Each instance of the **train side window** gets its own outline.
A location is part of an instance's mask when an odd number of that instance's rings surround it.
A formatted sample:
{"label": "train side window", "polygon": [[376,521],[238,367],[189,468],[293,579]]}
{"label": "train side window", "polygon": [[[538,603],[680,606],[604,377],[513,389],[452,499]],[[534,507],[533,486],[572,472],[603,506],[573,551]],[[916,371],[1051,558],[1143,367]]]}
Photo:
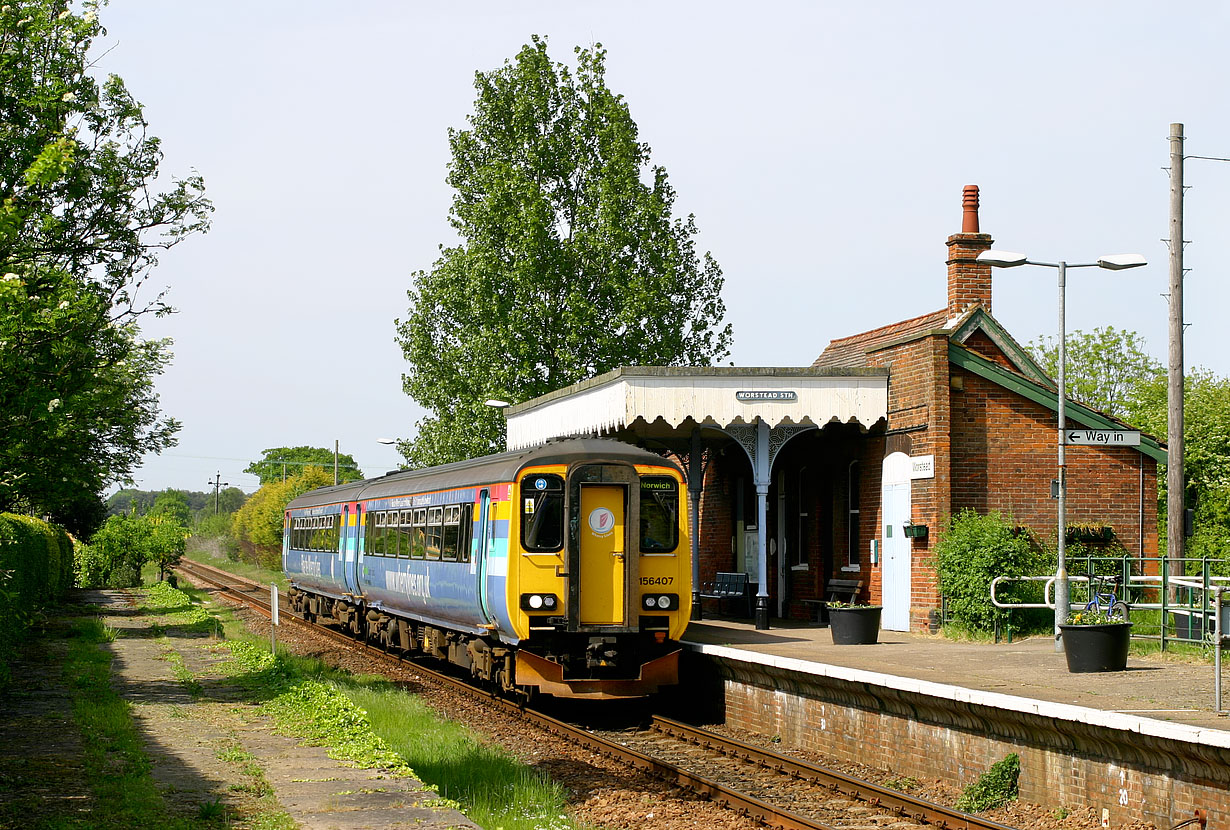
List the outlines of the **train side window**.
{"label": "train side window", "polygon": [[310,517],[310,528],[307,549],[314,551],[318,549],[319,525],[319,517]]}
{"label": "train side window", "polygon": [[412,548],[414,531],[413,524],[413,511],[409,510],[404,510],[400,512],[400,526],[399,531],[398,554],[400,558],[408,558],[412,556],[413,546]]}
{"label": "train side window", "polygon": [[441,550],[441,558],[446,561],[456,561],[458,554],[460,508],[456,505],[449,505],[444,507],[444,517],[443,536]]}
{"label": "train side window", "polygon": [[458,558],[461,562],[471,562],[471,551],[473,535],[473,524],[472,520],[473,504],[468,503],[460,505],[459,525]]}
{"label": "train side window", "polygon": [[383,555],[385,551],[385,534],[387,519],[387,513],[382,511],[376,514],[375,531],[371,546],[372,552],[376,555]]}
{"label": "train side window", "polygon": [[363,549],[365,554],[369,554],[374,553],[374,540],[376,532],[376,519],[379,513],[368,510],[366,518],[366,524]]}
{"label": "train side window", "polygon": [[443,507],[430,507],[428,511],[428,520],[426,546],[426,558],[430,560],[440,560],[443,531]]}
{"label": "train side window", "polygon": [[414,509],[412,544],[410,554],[411,558],[422,559],[425,557],[426,540],[427,510],[423,508]]}
{"label": "train side window", "polygon": [[521,480],[521,511],[522,545],[527,552],[555,552],[562,549],[564,529],[564,482],[561,476],[549,474],[531,474]]}
{"label": "train side window", "polygon": [[640,481],[640,550],[644,553],[668,553],[677,549],[679,538],[679,495],[677,481],[667,476],[643,476]]}
{"label": "train side window", "polygon": [[397,556],[397,524],[397,512],[395,511],[390,513],[385,525],[385,556]]}

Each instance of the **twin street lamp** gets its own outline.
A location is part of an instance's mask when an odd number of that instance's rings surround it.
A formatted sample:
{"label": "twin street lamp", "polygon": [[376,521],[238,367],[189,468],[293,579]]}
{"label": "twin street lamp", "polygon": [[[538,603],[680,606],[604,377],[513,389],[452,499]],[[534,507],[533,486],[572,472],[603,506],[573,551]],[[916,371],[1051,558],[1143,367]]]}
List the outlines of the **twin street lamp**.
{"label": "twin street lamp", "polygon": [[1055,610],[1054,621],[1055,651],[1063,651],[1060,626],[1066,623],[1070,608],[1070,590],[1068,573],[1066,567],[1066,477],[1065,439],[1066,365],[1066,270],[1070,268],[1096,267],[1112,270],[1123,270],[1147,265],[1145,258],[1138,254],[1121,254],[1104,256],[1092,263],[1043,262],[1029,260],[1025,254],[993,250],[985,250],[976,257],[979,263],[1002,268],[1030,265],[1054,268],[1058,270],[1059,304],[1059,342],[1057,386],[1058,440],[1057,570],[1055,577]]}

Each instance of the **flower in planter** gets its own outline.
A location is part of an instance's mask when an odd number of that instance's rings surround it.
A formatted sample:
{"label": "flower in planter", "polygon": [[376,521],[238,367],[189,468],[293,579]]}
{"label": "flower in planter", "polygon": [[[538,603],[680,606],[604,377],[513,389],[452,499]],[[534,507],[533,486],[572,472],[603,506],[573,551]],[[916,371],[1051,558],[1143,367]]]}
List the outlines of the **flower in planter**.
{"label": "flower in planter", "polygon": [[1121,617],[1111,617],[1106,610],[1079,609],[1071,611],[1067,620],[1067,625],[1100,625],[1117,624],[1125,622]]}
{"label": "flower in planter", "polygon": [[825,604],[830,609],[872,608],[878,608],[879,606],[864,602],[854,602],[830,601]]}

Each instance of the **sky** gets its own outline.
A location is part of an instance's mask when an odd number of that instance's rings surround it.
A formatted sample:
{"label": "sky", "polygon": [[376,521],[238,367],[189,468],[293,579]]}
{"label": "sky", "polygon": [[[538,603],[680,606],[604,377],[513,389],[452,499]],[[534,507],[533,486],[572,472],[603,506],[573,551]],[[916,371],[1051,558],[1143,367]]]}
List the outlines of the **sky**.
{"label": "sky", "polygon": [[[626,98],[643,139],[677,191],[676,211],[697,217],[699,251],[710,251],[723,269],[734,366],[807,366],[831,340],[942,308],[946,305],[946,238],[960,231],[962,186],[981,187],[981,228],[999,247],[1045,261],[1092,262],[1105,253],[1138,252],[1149,266],[1117,273],[1092,268],[1069,272],[1066,299],[1068,332],[1108,325],[1138,332],[1155,358],[1167,361],[1169,124],[1184,123],[1187,154],[1230,158],[1230,109],[1224,105],[1230,6],[1219,3],[1071,2],[762,2],[384,2],[112,0],[99,14],[109,34],[97,43],[97,72],[119,74],[145,109],[151,132],[162,139],[164,176],[201,172],[215,209],[212,230],[165,253],[153,277],[179,313],[144,325],[146,337],[173,337],[175,360],[157,384],[163,412],[184,422],[178,445],[135,470],[136,487],[205,490],[214,477],[251,493],[259,482],[241,471],[267,447],[340,444],[371,477],[395,468],[402,457],[379,439],[411,437],[423,412],[401,390],[405,362],[394,336],[415,271],[430,269],[442,245],[450,245],[447,130],[464,128],[473,109],[475,72],[497,69],[536,34],[547,36],[554,60],[573,62],[573,47],[601,43],[608,51],[607,84]],[[1223,331],[1230,264],[1230,163],[1189,159],[1185,165],[1186,363],[1230,375]],[[1058,287],[1054,269],[1026,267],[995,272],[993,313],[1021,343],[1058,333]]]}

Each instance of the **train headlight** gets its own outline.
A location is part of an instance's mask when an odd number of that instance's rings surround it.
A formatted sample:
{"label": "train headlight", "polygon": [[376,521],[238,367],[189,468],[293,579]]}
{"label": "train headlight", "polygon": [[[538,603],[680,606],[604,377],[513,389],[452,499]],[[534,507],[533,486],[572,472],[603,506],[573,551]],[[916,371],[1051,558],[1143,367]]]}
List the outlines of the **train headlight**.
{"label": "train headlight", "polygon": [[530,593],[528,594],[522,594],[520,598],[520,606],[522,610],[530,612],[553,612],[557,610],[559,602],[557,595],[549,593]]}
{"label": "train headlight", "polygon": [[679,610],[680,604],[678,594],[660,594],[656,595],[642,595],[642,606],[643,610],[669,611]]}

